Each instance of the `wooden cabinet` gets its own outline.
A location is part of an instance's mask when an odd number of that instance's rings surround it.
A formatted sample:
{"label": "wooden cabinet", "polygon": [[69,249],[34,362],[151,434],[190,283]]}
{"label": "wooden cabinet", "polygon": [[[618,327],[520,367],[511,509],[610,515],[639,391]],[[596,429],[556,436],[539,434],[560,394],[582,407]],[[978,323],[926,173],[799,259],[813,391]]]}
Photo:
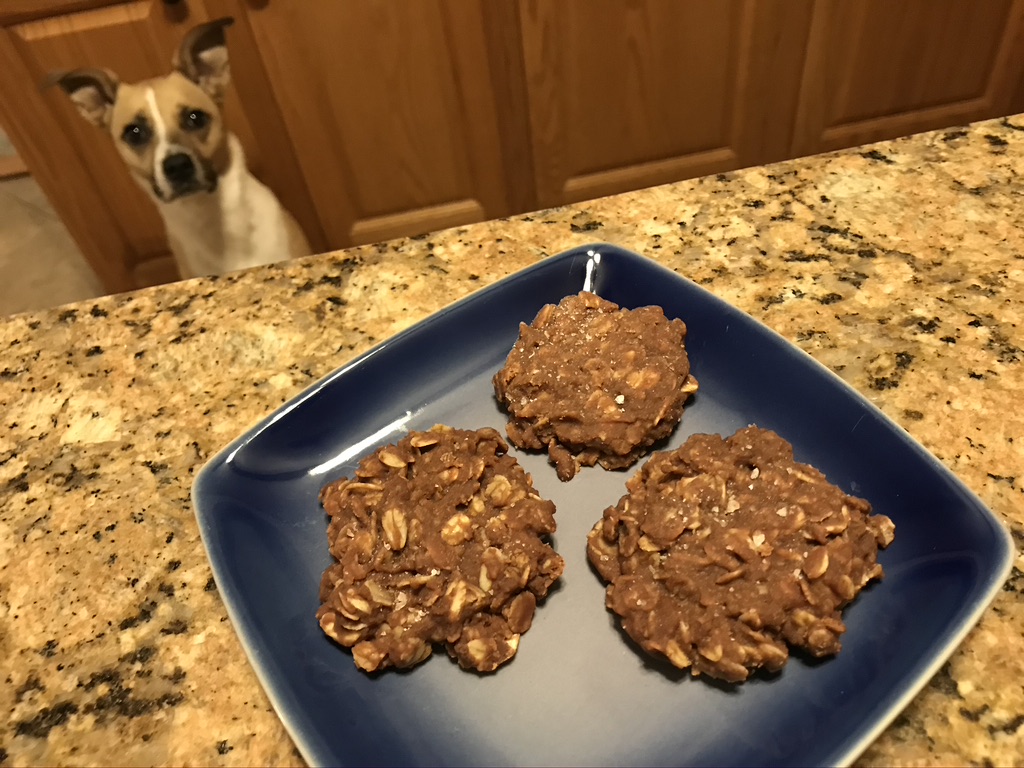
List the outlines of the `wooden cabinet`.
{"label": "wooden cabinet", "polygon": [[1024,100],[1018,90],[1024,77],[1024,4],[1018,0],[898,0],[832,0],[814,3],[791,154],[798,156],[1024,111]]}
{"label": "wooden cabinet", "polygon": [[[133,272],[144,256],[157,261],[167,253],[158,216],[125,173],[108,173],[119,161],[107,138],[80,119],[67,101],[39,94],[39,85],[47,71],[74,66],[93,57],[98,65],[111,64],[121,67],[127,76],[145,70],[148,61],[161,54],[162,46],[157,39],[164,20],[150,18],[154,3],[139,3],[16,23],[0,30],[0,101],[6,110],[4,122],[14,143],[104,283],[114,290],[133,286]],[[139,26],[149,26],[150,34],[139,35]]]}
{"label": "wooden cabinet", "polygon": [[521,4],[521,22],[537,203],[550,206],[763,162],[786,155],[809,18],[810,2],[798,0],[765,0],[755,3],[738,0],[648,0],[640,3],[617,0],[527,0]]}
{"label": "wooden cabinet", "polygon": [[244,27],[231,30],[233,50],[247,45],[258,52],[264,66],[267,84],[276,102],[329,243],[334,247],[369,242],[507,215],[512,210],[506,196],[495,104],[492,94],[482,7],[487,0],[438,0],[299,3],[276,0],[258,5],[229,0],[209,3],[220,14],[244,18]]}
{"label": "wooden cabinet", "polygon": [[0,3],[0,115],[20,153],[109,290],[121,290],[173,277],[159,217],[100,132],[80,119],[60,91],[40,93],[37,84],[49,70],[86,65],[109,67],[131,81],[165,72],[181,37],[194,23],[226,14],[237,18],[228,35],[233,77],[226,120],[242,141],[254,170],[296,215],[317,250],[335,249],[560,204],[686,178],[1024,110],[1024,0],[656,0],[330,0],[179,0],[173,4],[151,0],[6,0]]}

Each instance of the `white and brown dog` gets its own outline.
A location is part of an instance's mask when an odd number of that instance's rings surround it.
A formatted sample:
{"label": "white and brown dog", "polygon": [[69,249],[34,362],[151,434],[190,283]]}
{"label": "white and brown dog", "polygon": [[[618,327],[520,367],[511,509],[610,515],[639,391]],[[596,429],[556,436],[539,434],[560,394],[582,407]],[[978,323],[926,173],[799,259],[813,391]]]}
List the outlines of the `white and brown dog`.
{"label": "white and brown dog", "polygon": [[52,74],[47,83],[60,85],[88,121],[110,132],[118,151],[141,186],[152,196],[165,223],[169,243],[182,277],[219,274],[311,253],[305,237],[292,215],[282,207],[275,195],[249,172],[239,140],[223,126],[221,107],[230,76],[224,29],[233,22],[226,17],[197,26],[187,33],[173,62],[174,71],[165,76],[131,84],[123,83],[109,70],[87,68]]}

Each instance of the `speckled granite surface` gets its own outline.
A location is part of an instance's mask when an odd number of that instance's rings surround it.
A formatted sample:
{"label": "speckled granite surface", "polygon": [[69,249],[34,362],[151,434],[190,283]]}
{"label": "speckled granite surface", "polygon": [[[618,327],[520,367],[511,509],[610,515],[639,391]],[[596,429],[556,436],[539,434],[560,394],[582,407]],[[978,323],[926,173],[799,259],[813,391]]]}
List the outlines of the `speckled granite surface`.
{"label": "speckled granite surface", "polygon": [[[479,287],[572,245],[605,240],[645,254],[693,279],[773,328],[832,368],[937,455],[1010,526],[1019,549],[1024,538],[1024,267],[1024,116],[829,155],[657,188],[538,214],[318,257],[214,280],[198,280],[0,321],[0,709],[0,764],[290,764],[302,761],[263,693],[227,618],[202,547],[189,500],[191,480],[206,459],[256,420],[355,354]],[[1024,764],[1024,560],[1018,556],[1013,575],[960,650],[859,761],[872,765]]]}

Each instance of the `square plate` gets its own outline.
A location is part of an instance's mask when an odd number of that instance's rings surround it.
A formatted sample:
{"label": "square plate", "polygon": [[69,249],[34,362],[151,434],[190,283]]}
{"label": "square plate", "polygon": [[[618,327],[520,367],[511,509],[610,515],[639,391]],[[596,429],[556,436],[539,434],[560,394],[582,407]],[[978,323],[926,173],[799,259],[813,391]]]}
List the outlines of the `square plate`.
{"label": "square plate", "polygon": [[[315,384],[226,447],[203,468],[192,489],[196,515],[221,594],[253,666],[303,755],[310,763],[340,765],[557,765],[840,764],[852,762],[925,684],[975,623],[1010,571],[1012,547],[1004,527],[954,475],[840,378],[770,330],[688,280],[638,255],[604,244],[562,253],[470,296],[383,343]],[[690,361],[701,387],[667,446],[676,447],[695,431],[728,434],[751,423],[774,430],[793,444],[797,459],[815,465],[844,490],[866,498],[896,523],[896,540],[880,557],[887,576],[847,607],[843,651],[834,659],[814,662],[794,656],[780,674],[731,686],[695,679],[638,651],[604,607],[604,587],[585,559],[585,533],[623,493],[627,473],[586,468],[569,483],[561,483],[544,457],[513,450],[541,494],[557,504],[555,545],[567,563],[561,585],[542,605],[514,660],[487,677],[463,671],[442,652],[410,671],[369,676],[356,669],[349,654],[322,635],[316,620],[320,574],[329,563],[325,516],[316,499],[322,485],[352,472],[364,454],[411,431],[442,423],[461,428],[504,427],[490,382],[518,336],[519,321],[530,322],[542,305],[587,288],[627,308],[653,304],[687,323]]]}

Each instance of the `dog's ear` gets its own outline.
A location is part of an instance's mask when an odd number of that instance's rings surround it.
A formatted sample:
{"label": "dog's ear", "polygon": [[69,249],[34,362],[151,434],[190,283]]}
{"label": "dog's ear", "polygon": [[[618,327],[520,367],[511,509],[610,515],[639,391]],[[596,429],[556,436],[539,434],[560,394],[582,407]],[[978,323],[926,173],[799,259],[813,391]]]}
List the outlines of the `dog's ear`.
{"label": "dog's ear", "polygon": [[196,26],[186,34],[175,56],[173,63],[174,67],[203,90],[218,104],[222,103],[230,78],[228,55],[224,30],[234,22],[233,18],[225,17]]}
{"label": "dog's ear", "polygon": [[57,84],[68,94],[82,116],[90,122],[100,127],[108,127],[119,84],[118,78],[110,70],[93,68],[82,68],[69,71],[51,73],[42,84],[43,89]]}

